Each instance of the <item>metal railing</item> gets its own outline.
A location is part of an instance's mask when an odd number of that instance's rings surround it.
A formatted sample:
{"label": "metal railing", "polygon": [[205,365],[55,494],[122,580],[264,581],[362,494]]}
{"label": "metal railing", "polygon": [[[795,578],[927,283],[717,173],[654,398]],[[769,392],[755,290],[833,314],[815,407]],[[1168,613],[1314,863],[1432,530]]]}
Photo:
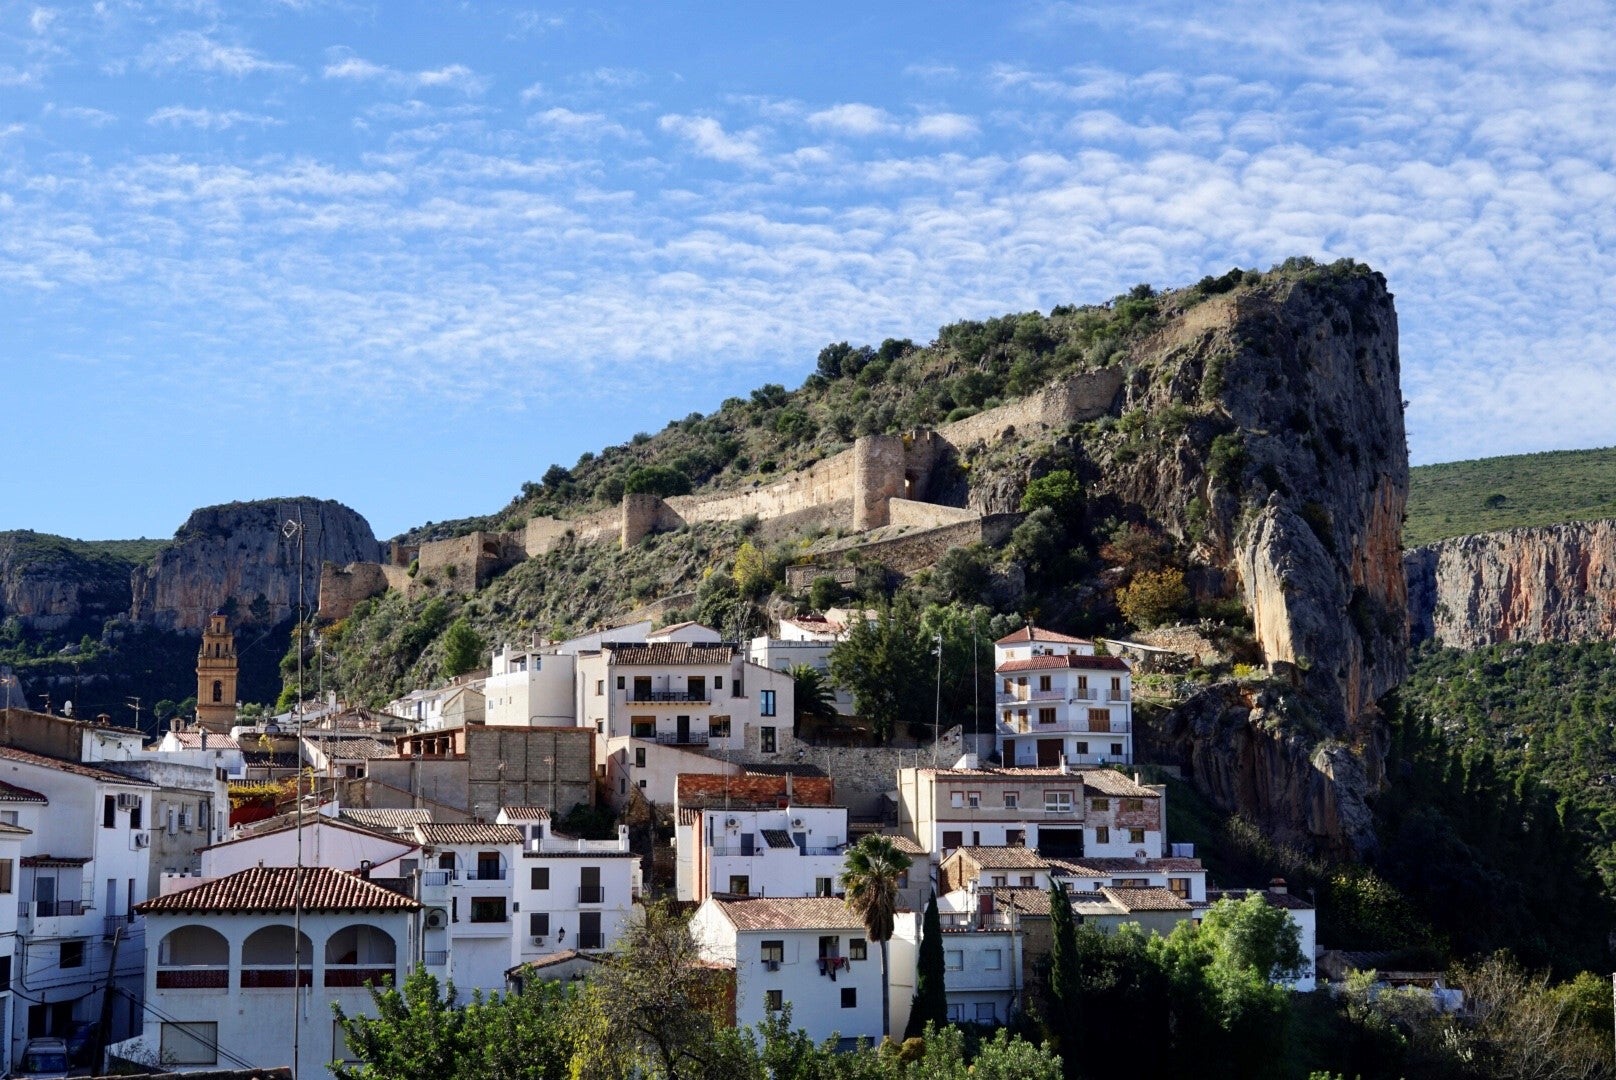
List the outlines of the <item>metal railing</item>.
{"label": "metal railing", "polygon": [[448,961],[448,952],[445,950],[428,950],[423,953],[423,965],[429,967],[442,967],[447,965]]}
{"label": "metal railing", "polygon": [[160,989],[227,989],[229,985],[229,966],[194,965],[192,966],[159,968],[156,973],[156,986]]}
{"label": "metal railing", "polygon": [[603,886],[580,886],[578,892],[578,903],[583,904],[600,904],[605,902],[605,891]]}
{"label": "metal railing", "polygon": [[380,987],[386,980],[395,979],[396,973],[392,966],[383,967],[369,966],[344,966],[328,965],[325,971],[324,986],[341,988],[362,987],[370,984]]}
{"label": "metal railing", "polygon": [[57,900],[55,901],[34,901],[35,916],[40,918],[49,917],[74,916],[83,915],[86,906],[82,900]]}
{"label": "metal railing", "polygon": [[664,745],[706,745],[710,741],[708,732],[691,731],[686,733],[670,732],[658,732],[656,736],[656,743]]}
{"label": "metal railing", "polygon": [[582,949],[605,949],[605,935],[599,931],[594,933],[578,933],[577,938],[577,948]]}
{"label": "metal railing", "polygon": [[467,876],[469,880],[487,881],[494,880],[505,880],[507,876],[507,869],[502,867],[480,866]]}
{"label": "metal railing", "polygon": [[244,989],[290,988],[294,986],[294,971],[297,977],[296,985],[303,987],[313,987],[313,974],[310,966],[304,965],[300,970],[291,965],[277,965],[243,968],[240,973],[239,986]]}
{"label": "metal railing", "polygon": [[628,703],[705,703],[709,700],[705,691],[631,691],[627,699]]}

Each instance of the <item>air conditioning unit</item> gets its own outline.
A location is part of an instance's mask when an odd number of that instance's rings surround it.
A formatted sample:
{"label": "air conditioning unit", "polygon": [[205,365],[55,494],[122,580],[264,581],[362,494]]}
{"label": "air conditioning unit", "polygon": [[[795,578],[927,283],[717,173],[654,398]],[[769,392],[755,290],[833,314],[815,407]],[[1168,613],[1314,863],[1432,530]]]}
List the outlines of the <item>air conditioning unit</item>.
{"label": "air conditioning unit", "polygon": [[776,960],[764,960],[763,963],[765,970],[772,972],[778,971],[780,967],[780,961]]}
{"label": "air conditioning unit", "polygon": [[533,945],[538,946],[544,945],[546,941],[546,937],[542,935],[533,936],[532,941]]}
{"label": "air conditioning unit", "polygon": [[145,832],[133,833],[133,841],[135,849],[143,849],[150,846],[150,834]]}
{"label": "air conditioning unit", "polygon": [[796,818],[791,820],[791,827],[795,829],[801,829],[805,827],[804,819]]}
{"label": "air conditioning unit", "polygon": [[443,929],[447,924],[447,912],[441,908],[428,908],[424,917],[424,924],[427,929]]}
{"label": "air conditioning unit", "polygon": [[738,828],[740,824],[739,818],[731,817],[726,820],[725,824],[727,828],[732,829]]}
{"label": "air conditioning unit", "polygon": [[188,830],[193,827],[191,811],[187,810],[181,810],[178,815],[178,827]]}
{"label": "air conditioning unit", "polygon": [[116,805],[119,810],[128,810],[140,807],[141,799],[139,795],[134,793],[119,793],[116,797]]}

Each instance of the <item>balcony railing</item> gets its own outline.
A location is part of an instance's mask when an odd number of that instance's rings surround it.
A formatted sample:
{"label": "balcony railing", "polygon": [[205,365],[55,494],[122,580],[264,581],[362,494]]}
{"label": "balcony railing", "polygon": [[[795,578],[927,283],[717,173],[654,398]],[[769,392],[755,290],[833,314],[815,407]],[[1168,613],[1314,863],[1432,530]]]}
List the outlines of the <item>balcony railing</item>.
{"label": "balcony railing", "polygon": [[195,965],[180,967],[159,968],[156,974],[156,988],[161,989],[229,989],[229,966]]}
{"label": "balcony railing", "polygon": [[1128,691],[1114,692],[1103,689],[1090,687],[1082,688],[1003,692],[995,693],[995,703],[1000,706],[1009,706],[1033,702],[1100,703],[1120,704],[1130,700]]}
{"label": "balcony railing", "polygon": [[131,913],[127,915],[104,916],[103,921],[103,935],[105,939],[112,939],[122,928],[127,934],[135,921],[135,916]]}
{"label": "balcony railing", "polygon": [[34,917],[41,918],[83,915],[86,906],[82,900],[57,900],[55,901],[34,901]]}
{"label": "balcony railing", "polygon": [[1065,722],[1043,723],[1032,717],[1024,719],[1018,718],[1008,722],[1000,719],[999,728],[1002,732],[1016,734],[1066,734],[1089,735],[1125,734],[1132,729],[1129,721],[1112,719],[1106,727],[1095,726],[1085,717],[1074,717]]}
{"label": "balcony railing", "polygon": [[448,963],[448,952],[445,950],[428,950],[423,953],[423,965],[429,967],[445,967]]}
{"label": "balcony railing", "polygon": [[709,732],[692,731],[687,733],[669,732],[660,732],[656,734],[656,743],[664,745],[705,745],[709,743]]}
{"label": "balcony railing", "polygon": [[261,966],[250,968],[243,968],[240,973],[240,987],[244,989],[252,989],[293,988],[295,973],[297,986],[313,987],[313,971],[307,964],[298,970],[291,965],[283,966]]}
{"label": "balcony railing", "polygon": [[605,948],[605,935],[599,931],[592,933],[578,933],[577,938],[577,948],[587,950],[593,949],[597,950]]}
{"label": "balcony railing", "polygon": [[505,880],[507,876],[507,870],[502,867],[480,866],[468,876],[469,880],[485,881],[498,880]]}
{"label": "balcony railing", "polygon": [[578,903],[583,904],[600,904],[605,902],[605,891],[603,886],[580,886],[578,893]]}
{"label": "balcony railing", "polygon": [[421,877],[422,887],[440,887],[447,886],[455,877],[455,871],[446,869],[423,870]]}
{"label": "balcony railing", "polygon": [[705,703],[709,700],[705,691],[631,691],[627,700],[631,703]]}
{"label": "balcony railing", "polygon": [[396,974],[394,967],[356,966],[342,966],[328,965],[325,971],[324,982],[325,987],[348,988],[363,987],[370,984],[380,987],[385,981],[393,979]]}

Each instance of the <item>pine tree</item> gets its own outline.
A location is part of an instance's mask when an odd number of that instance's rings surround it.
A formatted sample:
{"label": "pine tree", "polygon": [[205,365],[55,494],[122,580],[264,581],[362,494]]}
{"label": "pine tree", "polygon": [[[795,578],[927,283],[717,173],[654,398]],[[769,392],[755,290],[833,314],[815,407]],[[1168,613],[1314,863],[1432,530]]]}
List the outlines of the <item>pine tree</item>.
{"label": "pine tree", "polygon": [[945,962],[940,919],[936,896],[933,891],[924,915],[921,941],[919,946],[916,988],[909,1020],[905,1034],[906,1038],[920,1036],[928,1023],[939,1028],[947,1023],[947,1006],[945,982]]}

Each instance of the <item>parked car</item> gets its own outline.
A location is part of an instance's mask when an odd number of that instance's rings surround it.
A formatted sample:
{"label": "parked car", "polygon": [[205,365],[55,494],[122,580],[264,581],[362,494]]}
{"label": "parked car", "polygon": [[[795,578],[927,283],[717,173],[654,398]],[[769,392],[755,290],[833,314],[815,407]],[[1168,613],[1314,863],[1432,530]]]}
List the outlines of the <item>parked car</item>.
{"label": "parked car", "polygon": [[20,1078],[61,1078],[70,1076],[68,1048],[65,1040],[58,1038],[41,1038],[28,1041],[13,1075]]}

